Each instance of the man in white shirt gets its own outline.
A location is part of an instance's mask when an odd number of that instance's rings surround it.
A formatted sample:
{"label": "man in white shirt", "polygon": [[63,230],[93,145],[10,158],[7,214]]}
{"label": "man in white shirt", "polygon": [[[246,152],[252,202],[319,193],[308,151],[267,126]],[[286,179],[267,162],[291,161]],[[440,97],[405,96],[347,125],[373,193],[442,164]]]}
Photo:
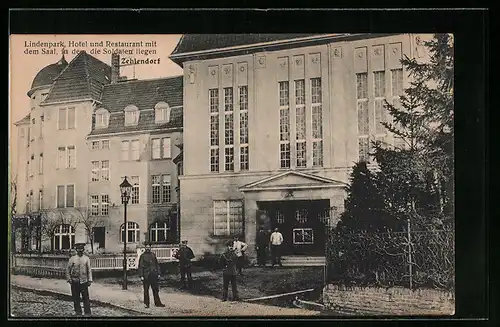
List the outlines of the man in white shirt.
{"label": "man in white shirt", "polygon": [[234,253],[236,254],[237,260],[237,265],[238,273],[241,277],[243,275],[242,273],[242,269],[244,265],[245,260],[244,256],[244,252],[247,250],[248,246],[247,244],[239,240],[239,239],[236,235],[234,238],[233,245]]}
{"label": "man in white shirt", "polygon": [[272,266],[273,268],[275,264],[279,264],[280,268],[282,266],[281,261],[280,249],[281,245],[283,242],[283,238],[282,234],[278,231],[278,228],[275,228],[273,233],[271,234],[270,239],[270,245],[272,257]]}

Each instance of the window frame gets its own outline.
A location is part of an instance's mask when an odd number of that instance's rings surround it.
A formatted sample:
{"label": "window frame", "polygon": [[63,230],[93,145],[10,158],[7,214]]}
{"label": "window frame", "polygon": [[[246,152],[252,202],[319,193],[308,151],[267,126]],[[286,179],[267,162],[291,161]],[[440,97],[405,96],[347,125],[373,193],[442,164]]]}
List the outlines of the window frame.
{"label": "window frame", "polygon": [[[124,226],[123,222],[120,226],[120,231],[119,236],[120,234],[120,243],[124,243],[124,239],[123,235],[124,233],[127,240],[127,243],[140,243],[140,225],[134,221],[127,221],[127,226]],[[134,241],[130,240],[129,235],[130,230],[134,231],[133,236],[134,234]],[[129,227],[132,223],[133,228]]]}
{"label": "window frame", "polygon": [[[55,207],[58,208],[75,208],[76,200],[76,185],[73,183],[69,183],[71,184],[56,185],[56,200]],[[67,203],[68,197],[68,191],[67,193],[68,186],[72,186],[73,188],[73,206],[69,207],[68,207]],[[59,187],[63,187],[64,191],[64,204],[63,206],[59,206]]]}
{"label": "window frame", "polygon": [[249,102],[248,85],[242,85],[238,87],[239,103],[239,161],[240,165],[239,170],[242,171],[249,171],[249,106]]}
{"label": "window frame", "polygon": [[[244,204],[244,200],[238,199],[231,199],[229,200],[213,200],[212,204],[213,208],[213,236],[220,237],[239,236],[244,235],[245,231],[245,219]],[[216,224],[218,215],[216,203],[224,203],[226,207],[224,208],[225,212],[226,220],[226,225],[225,232],[220,235],[217,231]],[[237,208],[239,211],[238,222],[241,220],[241,231],[231,230],[231,208]],[[240,205],[236,207],[231,207],[231,203],[237,203]],[[222,216],[222,214],[219,215]]]}
{"label": "window frame", "polygon": [[[54,230],[53,240],[54,250],[68,250],[72,248],[75,243],[76,234],[75,232],[75,228],[70,224],[60,224],[55,227]],[[69,246],[67,249],[63,249],[62,245],[63,243],[63,236],[68,236],[69,242]],[[68,231],[69,232],[63,232],[63,227],[69,226]],[[58,246],[56,246],[56,237],[59,239]],[[58,229],[58,231],[55,230]]]}
{"label": "window frame", "polygon": [[[368,83],[368,75],[367,71],[362,73],[356,73],[356,99],[357,125],[358,153],[358,161],[369,161],[370,142],[370,121],[369,106]],[[363,128],[367,131],[360,131],[361,118],[364,122],[362,123],[367,125]],[[361,146],[362,142],[363,144],[367,143],[369,145],[367,149]],[[366,113],[366,117],[362,116]]]}
{"label": "window frame", "polygon": [[[294,245],[314,245],[314,232],[313,228],[293,228],[292,233],[292,241]],[[305,232],[306,230],[311,232],[311,240],[310,242],[306,242],[305,239]],[[302,231],[302,233],[303,241],[297,241],[296,238],[296,231]]]}
{"label": "window frame", "polygon": [[124,126],[137,126],[140,118],[140,112],[138,108],[134,105],[128,105],[124,110]]}
{"label": "window frame", "polygon": [[[323,85],[321,77],[320,77],[310,79],[311,91],[311,119],[312,141],[312,167],[322,167],[324,164],[323,141],[323,108],[322,103],[323,98],[322,89]],[[317,80],[319,85],[314,85]],[[318,90],[316,94],[315,88]]]}
{"label": "window frame", "polygon": [[168,123],[170,120],[171,109],[168,103],[161,101],[156,104],[154,108],[155,112],[155,123]]}
{"label": "window frame", "polygon": [[221,133],[220,128],[220,108],[221,110],[220,101],[220,93],[218,88],[213,88],[208,91],[209,99],[208,98],[209,106],[209,126],[210,130],[209,145],[209,171],[212,173],[218,173],[220,170],[220,137]]}
{"label": "window frame", "polygon": [[[154,221],[149,227],[149,234],[150,240],[151,242],[160,243],[164,242],[167,243],[168,241],[169,232],[171,231],[170,224],[166,221]],[[160,232],[164,232],[164,240],[160,241],[158,237],[159,233]],[[160,227],[159,224],[160,224],[164,225]]]}
{"label": "window frame", "polygon": [[[58,119],[57,124],[58,130],[68,130],[75,129],[77,128],[76,123],[76,108],[77,107],[74,106],[70,107],[62,107],[58,109]],[[69,112],[73,110],[73,124],[71,128],[69,126],[70,121],[69,118]],[[64,111],[65,113],[64,128],[62,128],[61,123],[61,112]]]}
{"label": "window frame", "polygon": [[[280,162],[280,169],[290,169],[292,160],[291,155],[291,128],[290,105],[290,85],[289,81],[278,81],[278,90],[279,98],[278,96],[279,108],[279,122],[280,140],[279,144]],[[285,155],[288,154],[288,157]]]}

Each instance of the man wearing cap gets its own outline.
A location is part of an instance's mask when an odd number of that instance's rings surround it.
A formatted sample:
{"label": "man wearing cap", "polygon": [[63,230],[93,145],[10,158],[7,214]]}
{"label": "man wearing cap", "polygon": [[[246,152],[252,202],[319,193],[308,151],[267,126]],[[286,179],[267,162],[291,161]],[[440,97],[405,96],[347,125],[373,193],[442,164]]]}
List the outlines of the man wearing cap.
{"label": "man wearing cap", "polygon": [[147,309],[150,305],[149,291],[149,287],[151,287],[153,294],[154,302],[156,307],[166,307],[162,303],[159,296],[159,287],[158,280],[160,276],[160,269],[158,261],[155,255],[151,250],[151,244],[147,242],[145,245],[145,252],[140,255],[139,261],[139,265],[138,269],[143,286],[144,294],[144,304]]}
{"label": "man wearing cap", "polygon": [[229,240],[226,244],[227,247],[225,252],[220,256],[220,262],[223,266],[223,297],[222,301],[227,301],[228,295],[228,291],[229,283],[231,283],[232,289],[233,301],[239,301],[238,295],[236,278],[237,274],[237,257],[233,248],[233,242]]}
{"label": "man wearing cap", "polygon": [[81,315],[82,311],[80,303],[80,293],[83,299],[84,311],[86,316],[92,315],[90,305],[88,288],[91,284],[93,280],[92,276],[92,272],[90,264],[90,258],[84,254],[84,244],[75,244],[76,254],[70,257],[66,271],[66,277],[67,281],[71,286],[71,292],[74,304],[74,308],[76,315]]}
{"label": "man wearing cap", "polygon": [[[174,256],[175,258],[179,260],[180,273],[181,277],[181,281],[182,285],[181,288],[185,289],[187,287],[191,288],[192,286],[191,264],[191,260],[195,257],[193,252],[191,248],[187,246],[188,240],[182,240],[180,248]],[[186,276],[187,275],[188,284],[186,287]]]}

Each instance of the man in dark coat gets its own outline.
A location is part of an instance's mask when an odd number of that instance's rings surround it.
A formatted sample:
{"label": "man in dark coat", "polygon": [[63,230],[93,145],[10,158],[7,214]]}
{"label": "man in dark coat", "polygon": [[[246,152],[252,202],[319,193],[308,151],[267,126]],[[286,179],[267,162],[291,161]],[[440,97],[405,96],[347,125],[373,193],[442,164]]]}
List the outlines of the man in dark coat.
{"label": "man in dark coat", "polygon": [[159,287],[158,280],[160,276],[160,269],[158,261],[155,255],[151,250],[151,246],[149,243],[145,243],[145,252],[140,256],[139,261],[139,265],[138,269],[143,286],[144,294],[144,303],[146,308],[149,308],[150,303],[149,292],[149,287],[151,287],[153,293],[154,301],[156,307],[166,307],[162,303],[159,296]]}
{"label": "man in dark coat", "polygon": [[237,287],[237,283],[236,279],[237,273],[237,268],[238,258],[234,251],[233,246],[233,241],[228,241],[226,244],[227,247],[225,252],[220,256],[220,262],[223,267],[223,297],[222,301],[227,301],[228,295],[228,291],[229,283],[231,283],[232,291],[233,301],[239,301]]}
{"label": "man in dark coat", "polygon": [[266,264],[267,249],[268,241],[268,237],[266,231],[262,229],[260,229],[258,234],[257,237],[256,247],[257,253],[257,262],[259,266],[265,266]]}
{"label": "man in dark coat", "polygon": [[[175,258],[179,260],[179,265],[181,278],[182,288],[186,288],[187,287],[192,288],[192,279],[191,268],[192,266],[191,259],[195,258],[194,254],[191,248],[187,246],[188,240],[182,240],[180,248],[174,256]],[[186,275],[187,277],[187,286],[186,283]]]}

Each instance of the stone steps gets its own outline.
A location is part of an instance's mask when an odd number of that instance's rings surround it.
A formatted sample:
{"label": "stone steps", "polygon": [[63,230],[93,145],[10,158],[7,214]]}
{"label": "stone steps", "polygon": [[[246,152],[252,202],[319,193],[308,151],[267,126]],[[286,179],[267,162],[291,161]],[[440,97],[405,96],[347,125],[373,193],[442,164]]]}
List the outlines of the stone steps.
{"label": "stone steps", "polygon": [[283,267],[284,266],[295,266],[293,267],[300,266],[324,266],[325,264],[325,259],[324,257],[316,256],[283,256],[281,259]]}

